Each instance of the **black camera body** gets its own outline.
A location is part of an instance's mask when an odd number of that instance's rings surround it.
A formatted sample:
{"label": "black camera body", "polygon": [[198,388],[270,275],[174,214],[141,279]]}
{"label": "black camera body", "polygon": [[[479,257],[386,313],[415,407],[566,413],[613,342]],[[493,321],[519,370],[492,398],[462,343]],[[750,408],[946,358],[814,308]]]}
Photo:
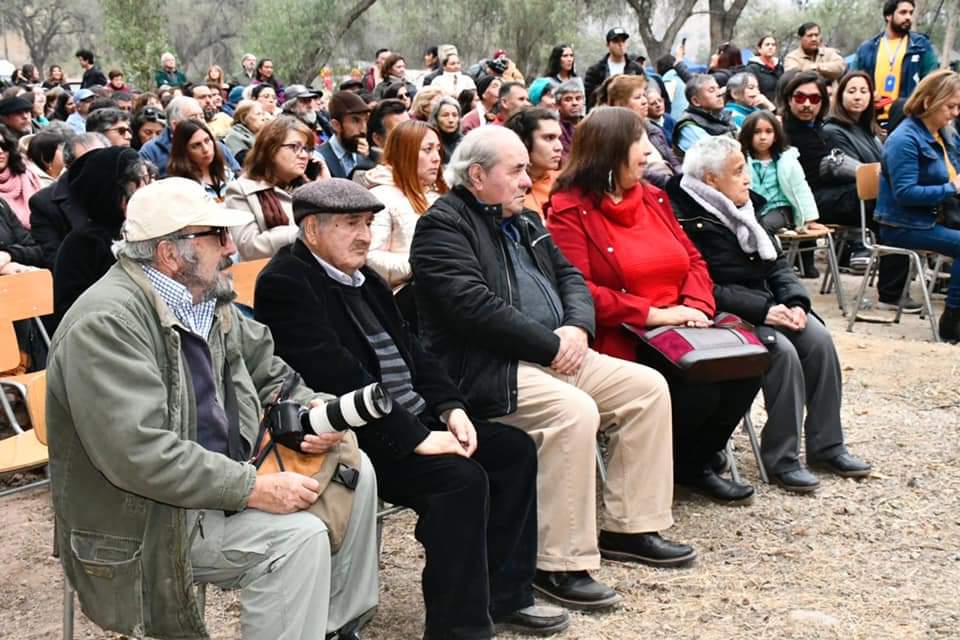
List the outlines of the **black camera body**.
{"label": "black camera body", "polygon": [[282,400],[267,408],[264,421],[273,441],[300,452],[305,435],[339,432],[352,428],[358,428],[387,415],[392,411],[393,404],[391,396],[381,384],[373,383],[311,408],[291,400]]}

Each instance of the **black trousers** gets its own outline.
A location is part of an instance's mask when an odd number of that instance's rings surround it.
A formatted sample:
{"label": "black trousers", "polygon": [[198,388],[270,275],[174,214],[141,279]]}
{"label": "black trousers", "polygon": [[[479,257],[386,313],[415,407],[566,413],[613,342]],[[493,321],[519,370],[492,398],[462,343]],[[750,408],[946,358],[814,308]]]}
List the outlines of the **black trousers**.
{"label": "black trousers", "polygon": [[478,447],[472,458],[451,455],[427,456],[412,454],[400,460],[373,460],[377,473],[380,496],[388,502],[413,508],[419,516],[414,536],[424,546],[426,559],[422,582],[426,613],[425,637],[431,640],[488,638],[493,636],[492,622],[533,603],[532,583],[537,552],[536,450],[531,438],[521,431],[498,423],[474,422],[478,437]]}
{"label": "black trousers", "polygon": [[660,361],[645,358],[641,355],[639,361],[660,371],[667,379],[671,397],[672,410],[675,478],[679,481],[696,476],[709,461],[715,452],[722,450],[740,421],[751,405],[761,386],[761,378],[734,380],[705,384],[693,384],[682,381]]}

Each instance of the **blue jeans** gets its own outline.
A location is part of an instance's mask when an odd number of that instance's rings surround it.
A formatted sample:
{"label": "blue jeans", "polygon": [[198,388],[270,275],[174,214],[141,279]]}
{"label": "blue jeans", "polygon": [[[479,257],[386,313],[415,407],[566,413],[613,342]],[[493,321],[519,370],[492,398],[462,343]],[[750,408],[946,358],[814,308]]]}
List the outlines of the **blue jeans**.
{"label": "blue jeans", "polygon": [[947,292],[946,304],[948,308],[956,309],[960,308],[960,230],[951,229],[939,224],[930,229],[917,230],[879,224],[879,236],[881,243],[904,248],[935,251],[941,254],[954,258],[950,281]]}

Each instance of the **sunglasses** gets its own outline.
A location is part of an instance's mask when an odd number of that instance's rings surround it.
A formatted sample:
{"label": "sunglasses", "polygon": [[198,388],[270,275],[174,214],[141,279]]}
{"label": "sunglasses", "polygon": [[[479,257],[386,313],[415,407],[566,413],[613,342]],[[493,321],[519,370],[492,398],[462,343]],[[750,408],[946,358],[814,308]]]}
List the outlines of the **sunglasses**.
{"label": "sunglasses", "polygon": [[144,107],[140,113],[144,119],[149,122],[159,122],[165,124],[166,122],[164,113],[155,107]]}
{"label": "sunglasses", "polygon": [[132,129],[126,126],[119,126],[117,127],[113,127],[106,130],[109,131],[113,131],[117,132],[121,136],[125,137],[132,134]]}
{"label": "sunglasses", "polygon": [[816,94],[794,93],[792,96],[792,100],[796,103],[801,105],[808,102],[812,105],[817,105],[821,103],[822,98],[820,94]]}
{"label": "sunglasses", "polygon": [[181,240],[184,239],[194,239],[209,236],[218,236],[220,246],[225,247],[227,244],[229,236],[229,231],[227,227],[214,227],[206,231],[192,233],[175,236],[175,239]]}

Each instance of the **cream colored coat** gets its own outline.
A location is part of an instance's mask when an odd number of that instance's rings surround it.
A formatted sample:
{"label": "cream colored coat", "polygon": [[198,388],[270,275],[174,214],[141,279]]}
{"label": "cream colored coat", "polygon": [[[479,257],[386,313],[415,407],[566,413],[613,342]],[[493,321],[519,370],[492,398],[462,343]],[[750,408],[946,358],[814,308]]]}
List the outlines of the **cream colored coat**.
{"label": "cream colored coat", "polygon": [[[232,228],[231,233],[237,246],[241,260],[253,260],[272,257],[279,249],[294,242],[296,238],[298,229],[293,219],[292,196],[284,190],[273,187],[267,183],[242,177],[228,184],[224,205],[226,208],[252,212],[254,216],[254,221],[242,226]],[[256,193],[273,188],[288,218],[288,224],[270,229],[266,229],[263,211]]]}
{"label": "cream colored coat", "polygon": [[[366,263],[385,279],[395,291],[401,288],[410,280],[412,274],[409,259],[409,253],[417,222],[421,216],[415,210],[401,190],[393,184],[392,177],[378,174],[380,184],[371,189],[371,193],[384,204],[385,208],[376,214],[371,228],[371,246]],[[428,205],[432,205],[440,196],[436,191],[431,190],[426,196]]]}

